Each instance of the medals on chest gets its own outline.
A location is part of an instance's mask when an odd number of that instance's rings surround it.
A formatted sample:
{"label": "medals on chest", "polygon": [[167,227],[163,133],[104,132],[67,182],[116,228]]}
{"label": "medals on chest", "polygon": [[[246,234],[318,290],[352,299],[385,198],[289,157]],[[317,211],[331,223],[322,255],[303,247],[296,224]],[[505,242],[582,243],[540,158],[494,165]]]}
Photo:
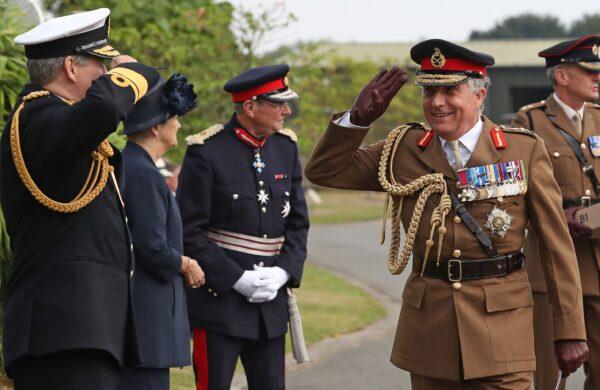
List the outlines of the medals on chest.
{"label": "medals on chest", "polygon": [[254,158],[252,165],[254,167],[258,174],[261,174],[266,166],[266,165],[262,159],[262,157],[260,153],[260,149],[256,149],[255,151]]}
{"label": "medals on chest", "polygon": [[508,230],[509,230],[513,217],[509,215],[506,211],[501,209],[495,204],[493,208],[487,216],[487,219],[483,226],[490,230],[492,234],[497,234],[502,239]]}
{"label": "medals on chest", "polygon": [[457,172],[458,178],[457,186],[460,191],[459,196],[462,202],[468,202],[527,193],[527,180],[525,170],[524,161],[514,161],[502,162],[481,166],[462,169]]}
{"label": "medals on chest", "polygon": [[591,153],[594,157],[600,157],[600,136],[589,136],[588,139],[589,148]]}

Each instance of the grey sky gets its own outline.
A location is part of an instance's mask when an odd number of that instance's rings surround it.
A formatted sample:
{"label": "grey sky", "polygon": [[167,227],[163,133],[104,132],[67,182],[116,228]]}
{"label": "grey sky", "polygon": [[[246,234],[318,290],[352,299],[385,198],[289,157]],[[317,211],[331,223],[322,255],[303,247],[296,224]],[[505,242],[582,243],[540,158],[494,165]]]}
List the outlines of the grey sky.
{"label": "grey sky", "polygon": [[550,14],[558,17],[563,23],[568,25],[585,14],[600,13],[600,2],[592,0],[526,0],[480,1],[470,0],[441,1],[361,0],[229,0],[232,4],[241,5],[247,9],[260,4],[270,7],[275,4],[284,4],[286,8],[298,17],[297,21],[276,36],[269,37],[262,50],[268,50],[281,44],[293,43],[299,40],[315,40],[326,39],[343,42],[408,42],[435,37],[458,41],[467,39],[470,32],[475,29],[486,29],[492,27],[495,22],[507,16],[529,12],[540,14]]}

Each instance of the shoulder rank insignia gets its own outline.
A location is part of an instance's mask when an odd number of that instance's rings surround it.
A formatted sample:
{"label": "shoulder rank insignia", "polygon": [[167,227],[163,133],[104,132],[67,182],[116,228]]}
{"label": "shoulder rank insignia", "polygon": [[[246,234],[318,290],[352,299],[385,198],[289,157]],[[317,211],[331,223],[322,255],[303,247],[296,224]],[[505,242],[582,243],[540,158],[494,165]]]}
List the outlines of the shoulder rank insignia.
{"label": "shoulder rank insignia", "polygon": [[418,141],[417,144],[420,148],[424,149],[428,146],[432,139],[434,134],[434,132],[431,128],[424,133]]}
{"label": "shoulder rank insignia", "polygon": [[532,137],[537,138],[537,136],[535,132],[531,130],[526,128],[508,127],[503,127],[503,131],[509,133],[514,133],[519,134],[528,135]]}
{"label": "shoulder rank insignia", "polygon": [[585,102],[585,107],[592,108],[600,108],[600,105],[595,103],[589,102]]}
{"label": "shoulder rank insignia", "polygon": [[525,194],[527,191],[527,180],[524,161],[515,161],[499,162],[495,164],[465,168],[457,171],[458,179],[457,186],[460,191],[459,198],[464,202],[468,202],[494,198]]}
{"label": "shoulder rank insignia", "polygon": [[544,107],[546,103],[546,101],[545,100],[541,100],[541,101],[534,103],[521,107],[519,111],[524,111],[536,108]]}
{"label": "shoulder rank insignia", "polygon": [[217,134],[225,128],[222,124],[216,124],[196,134],[186,137],[185,140],[188,145],[203,145],[207,139]]}
{"label": "shoulder rank insignia", "polygon": [[293,142],[297,142],[298,139],[297,136],[294,131],[288,128],[284,128],[280,130],[277,133],[287,137],[290,138]]}
{"label": "shoulder rank insignia", "polygon": [[492,138],[495,148],[499,150],[504,149],[505,149],[507,145],[504,133],[501,128],[497,127],[495,127],[491,129],[490,134]]}

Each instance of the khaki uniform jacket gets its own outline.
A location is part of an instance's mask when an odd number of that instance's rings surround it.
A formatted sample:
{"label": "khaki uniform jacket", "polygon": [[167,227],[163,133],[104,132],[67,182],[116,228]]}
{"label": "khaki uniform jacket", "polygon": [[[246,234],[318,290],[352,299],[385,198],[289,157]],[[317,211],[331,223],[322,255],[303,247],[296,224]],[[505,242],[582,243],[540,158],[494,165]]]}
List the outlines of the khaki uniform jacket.
{"label": "khaki uniform jacket", "polygon": [[[527,273],[524,269],[507,276],[463,282],[457,291],[446,281],[411,274],[403,291],[403,301],[391,358],[393,365],[419,375],[450,380],[460,380],[462,374],[468,379],[534,370],[535,364],[532,318],[532,295]],[[560,192],[552,174],[551,164],[542,140],[527,130],[505,130],[507,146],[505,150],[496,150],[489,131],[496,125],[484,117],[484,127],[467,167],[479,166],[503,161],[523,160],[528,174],[528,193],[507,197],[501,202],[495,199],[467,203],[467,209],[481,226],[495,204],[513,216],[512,225],[502,240],[497,234],[492,237],[501,255],[517,252],[523,247],[527,223],[539,234],[541,244],[549,249],[543,268],[548,275],[550,298],[553,305],[555,339],[585,339],[585,332],[580,283],[575,261],[575,255],[562,209]],[[343,128],[331,122],[306,167],[306,177],[316,184],[329,187],[360,190],[382,190],[377,178],[383,140],[370,146],[360,147],[367,130]],[[403,138],[391,169],[397,181],[406,184],[434,170],[443,173],[449,186],[454,186],[457,179],[447,160],[439,138],[435,135],[425,150],[416,145],[425,130],[416,124]],[[450,258],[453,251],[459,249],[463,259],[483,259],[488,257],[477,240],[464,224],[454,219],[455,215],[452,209],[445,221],[447,232],[442,247],[442,258]],[[413,251],[414,258],[422,260],[429,233],[429,221],[433,208],[439,203],[439,195],[433,195],[426,204]],[[408,226],[417,195],[405,198],[401,217],[404,227]]]}
{"label": "khaki uniform jacket", "polygon": [[[533,130],[544,141],[551,160],[555,178],[560,188],[564,199],[570,199],[586,196],[598,197],[588,176],[583,171],[579,161],[567,142],[558,131],[559,127],[570,134],[586,146],[583,152],[588,162],[593,163],[595,173],[600,174],[600,158],[596,158],[591,154],[587,140],[589,136],[600,135],[600,106],[592,103],[586,103],[583,119],[582,136],[578,134],[567,116],[551,94],[547,100],[536,103],[523,107],[516,115],[513,120],[513,125]],[[573,238],[578,259],[583,293],[585,295],[600,296],[599,272],[600,260],[600,240],[594,240],[583,238]],[[539,251],[535,235],[529,235],[526,241],[525,250],[528,261],[528,270],[533,291],[546,292],[546,285],[541,267]]]}

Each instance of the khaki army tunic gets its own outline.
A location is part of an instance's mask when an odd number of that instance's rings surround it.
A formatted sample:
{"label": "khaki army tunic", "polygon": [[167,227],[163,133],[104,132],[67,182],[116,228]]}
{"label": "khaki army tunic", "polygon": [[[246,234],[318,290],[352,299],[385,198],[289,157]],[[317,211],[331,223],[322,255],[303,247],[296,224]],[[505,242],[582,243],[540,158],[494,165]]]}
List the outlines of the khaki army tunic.
{"label": "khaki army tunic", "polygon": [[[562,129],[574,137],[584,146],[583,153],[589,163],[593,163],[595,173],[600,174],[600,158],[595,158],[590,151],[588,137],[600,134],[600,106],[592,103],[585,103],[582,128],[582,136],[577,133],[572,123],[552,95],[547,100],[524,107],[519,111],[513,120],[513,125],[531,129],[544,140],[552,165],[555,178],[560,188],[564,199],[572,199],[584,196],[598,197],[587,174],[583,172],[582,168],[575,154],[567,142],[561,135],[557,128]],[[573,238],[579,264],[583,293],[587,296],[600,296],[599,270],[600,266],[600,240],[592,240],[588,238]],[[534,291],[545,292],[546,288],[538,253],[537,243],[533,235],[526,243],[525,250],[529,260],[528,265],[528,270]]]}
{"label": "khaki army tunic", "polygon": [[[532,293],[526,270],[522,269],[504,277],[496,277],[463,282],[459,290],[444,280],[424,277],[412,271],[403,293],[403,301],[391,358],[392,364],[418,375],[449,380],[468,379],[534,370],[535,364],[532,318]],[[494,206],[504,210],[514,218],[503,239],[483,228],[493,240],[501,255],[518,252],[523,247],[526,227],[529,222],[547,251],[543,266],[548,278],[548,288],[553,306],[554,338],[586,340],[580,285],[573,245],[569,236],[561,205],[561,197],[543,141],[529,131],[517,129],[504,129],[506,149],[496,149],[491,137],[491,129],[496,126],[484,116],[484,127],[466,168],[515,160],[523,160],[526,168],[528,189],[525,194],[466,203],[467,209],[481,226]],[[306,167],[306,177],[316,184],[334,188],[383,191],[378,179],[378,166],[384,142],[360,147],[368,130],[344,128],[331,122]],[[415,124],[406,134],[398,148],[391,170],[399,184],[406,184],[434,170],[443,174],[448,186],[456,186],[457,177],[447,160],[439,138],[435,135],[424,149],[417,145],[426,129]],[[451,210],[445,221],[447,232],[441,248],[441,258],[448,259],[459,250],[461,259],[484,259],[489,257],[464,223]],[[413,257],[417,263],[424,257],[425,242],[429,237],[429,219],[440,198],[436,193],[427,201],[415,242]],[[401,218],[404,227],[408,226],[418,194],[405,197]]]}

